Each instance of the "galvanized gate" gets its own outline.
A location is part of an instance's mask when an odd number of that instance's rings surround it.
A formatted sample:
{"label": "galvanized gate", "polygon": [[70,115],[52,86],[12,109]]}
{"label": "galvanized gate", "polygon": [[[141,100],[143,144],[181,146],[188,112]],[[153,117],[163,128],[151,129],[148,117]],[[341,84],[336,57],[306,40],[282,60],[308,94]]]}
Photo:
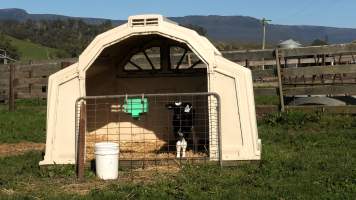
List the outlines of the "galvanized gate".
{"label": "galvanized gate", "polygon": [[[114,142],[119,144],[119,167],[128,167],[132,170],[139,168],[155,168],[165,166],[169,167],[174,166],[180,166],[186,163],[206,163],[212,161],[218,163],[221,161],[220,130],[220,103],[219,96],[214,93],[172,93],[170,94],[150,94],[128,95],[96,96],[89,96],[78,99],[76,103],[76,136],[77,162],[79,171],[84,167],[84,163],[95,160],[94,147],[94,143],[106,141],[109,142]],[[177,141],[182,138],[177,136],[177,132],[183,135],[187,145],[185,157],[177,157]]]}

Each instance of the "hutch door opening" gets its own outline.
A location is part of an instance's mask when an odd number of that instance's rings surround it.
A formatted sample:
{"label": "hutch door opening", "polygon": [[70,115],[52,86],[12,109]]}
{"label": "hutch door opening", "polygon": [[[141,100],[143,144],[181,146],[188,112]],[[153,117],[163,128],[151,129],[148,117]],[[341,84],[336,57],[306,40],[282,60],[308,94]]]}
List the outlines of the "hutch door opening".
{"label": "hutch door opening", "polygon": [[87,130],[86,143],[86,156],[89,160],[94,158],[94,144],[103,141],[118,142],[120,151],[120,161],[152,161],[176,159],[195,160],[214,160],[218,159],[217,103],[216,97],[208,92],[207,68],[205,63],[185,44],[157,35],[149,35],[147,36],[133,36],[117,44],[106,48],[95,61],[87,72],[86,81]]}

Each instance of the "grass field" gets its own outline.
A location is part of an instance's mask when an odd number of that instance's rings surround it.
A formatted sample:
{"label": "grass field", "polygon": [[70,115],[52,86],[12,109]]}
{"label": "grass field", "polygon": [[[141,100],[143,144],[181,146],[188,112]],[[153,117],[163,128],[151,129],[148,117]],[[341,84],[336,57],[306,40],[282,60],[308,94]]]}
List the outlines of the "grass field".
{"label": "grass field", "polygon": [[65,54],[63,51],[56,49],[43,46],[42,45],[33,43],[29,41],[21,40],[15,38],[10,36],[6,36],[11,42],[12,45],[17,48],[20,54],[20,60],[22,61],[35,60],[41,60],[54,59],[59,57],[59,55],[65,56]]}
{"label": "grass field", "polygon": [[[260,120],[258,126],[263,145],[262,161],[255,163],[242,163],[236,167],[225,167],[221,169],[216,166],[185,166],[182,170],[168,174],[152,172],[143,179],[137,179],[133,181],[122,179],[115,181],[104,182],[96,179],[93,172],[87,171],[85,183],[76,183],[74,166],[51,166],[47,168],[39,168],[38,163],[42,158],[42,152],[32,152],[22,155],[7,157],[0,157],[0,199],[113,199],[356,199],[356,117],[315,113],[308,114],[297,112],[284,114],[272,114]],[[21,141],[5,133],[9,130],[15,130],[16,137],[32,141],[44,142],[44,104],[35,102],[18,102],[18,112],[9,114],[0,109],[0,117],[1,123],[0,132],[8,136],[0,138],[0,142],[13,142]],[[17,120],[15,127],[13,121],[18,118],[22,120]],[[29,109],[37,112],[29,112]]]}
{"label": "grass field", "polygon": [[46,105],[43,100],[16,100],[16,112],[9,112],[8,107],[4,105],[0,105],[0,143],[14,143],[23,141],[38,142],[45,142],[45,127]]}
{"label": "grass field", "polygon": [[255,104],[258,105],[279,105],[279,96],[275,95],[277,96],[255,96]]}

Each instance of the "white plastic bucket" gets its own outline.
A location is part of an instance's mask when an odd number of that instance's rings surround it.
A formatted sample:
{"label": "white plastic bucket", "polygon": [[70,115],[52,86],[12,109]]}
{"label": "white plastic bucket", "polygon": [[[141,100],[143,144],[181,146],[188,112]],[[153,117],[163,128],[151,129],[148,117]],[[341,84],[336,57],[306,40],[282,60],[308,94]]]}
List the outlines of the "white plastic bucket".
{"label": "white plastic bucket", "polygon": [[117,143],[107,142],[101,142],[95,144],[96,169],[96,173],[98,177],[104,180],[108,180],[117,179],[118,177],[118,171],[119,147]]}

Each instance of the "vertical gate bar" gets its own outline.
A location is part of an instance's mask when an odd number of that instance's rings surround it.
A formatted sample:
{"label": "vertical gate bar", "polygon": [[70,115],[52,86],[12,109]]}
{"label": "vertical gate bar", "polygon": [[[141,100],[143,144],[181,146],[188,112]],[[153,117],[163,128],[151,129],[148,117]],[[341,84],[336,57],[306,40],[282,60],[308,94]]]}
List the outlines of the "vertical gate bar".
{"label": "vertical gate bar", "polygon": [[86,119],[85,121],[86,115],[86,107],[84,102],[82,102],[80,108],[81,106],[80,113],[79,134],[78,137],[78,153],[77,172],[77,177],[79,181],[83,181],[84,179],[84,170],[85,160],[84,156],[85,146],[85,133]]}
{"label": "vertical gate bar", "polygon": [[[146,155],[146,149],[147,147],[146,142],[147,144],[146,137],[146,130],[145,132],[144,127],[141,127],[142,132],[143,136],[143,144],[144,142],[143,146],[144,145],[143,149],[144,147],[143,154],[143,164],[142,162],[143,170],[146,166],[145,167],[146,162],[146,158],[147,160]],[[142,99],[141,101],[143,101],[144,97],[144,95],[142,95]],[[147,118],[146,118],[143,120],[147,120]],[[142,102],[141,103],[144,105],[144,103]],[[144,121],[143,123],[145,123]]]}
{"label": "vertical gate bar", "polygon": [[196,124],[194,123],[195,117],[194,115],[197,113],[195,113],[196,109],[194,109],[194,108],[197,104],[195,100],[194,95],[191,95],[192,107],[193,105],[195,106],[192,109],[193,115],[191,123],[192,124],[191,133],[191,137],[193,141],[193,156],[195,152],[196,154],[198,150],[197,136],[195,130],[195,126]]}
{"label": "vertical gate bar", "polygon": [[217,136],[215,136],[215,131],[216,131],[213,126],[213,114],[214,112],[212,111],[213,107],[213,99],[215,98],[209,98],[209,101],[208,99],[210,105],[209,106],[208,118],[209,122],[209,133],[211,132],[209,139],[212,141],[209,141],[209,152],[213,154],[214,154],[214,160],[217,155],[216,150],[217,141],[215,140],[218,140]]}
{"label": "vertical gate bar", "polygon": [[78,105],[79,107],[79,100],[76,100],[75,105],[75,158],[76,170],[76,174],[77,176],[77,171],[78,155],[79,155],[78,152],[78,148],[79,140],[78,142],[79,136],[79,121],[80,116]]}
{"label": "vertical gate bar", "polygon": [[206,147],[207,145],[207,140],[209,140],[209,131],[207,134],[207,114],[208,116],[207,112],[209,108],[210,104],[209,106],[209,96],[209,95],[202,98],[203,100],[203,104],[207,106],[206,108],[202,108],[204,109],[204,114],[203,112],[204,116],[204,146],[203,150],[205,154],[206,152],[206,156],[204,156],[204,163],[206,164],[208,156],[209,158],[210,156],[210,155]]}
{"label": "vertical gate bar", "polygon": [[117,120],[118,126],[118,137],[119,153],[119,157],[118,155],[119,163],[119,169],[120,167],[120,162],[121,152],[123,152],[119,149],[121,148],[122,150],[121,144],[121,124],[120,115],[121,111],[120,104],[120,98],[117,98],[117,110],[118,108],[117,112],[118,122]]}
{"label": "vertical gate bar", "polygon": [[104,109],[105,107],[104,111],[106,108],[106,142],[109,142],[109,130],[110,116],[110,112],[109,114],[110,107],[109,100],[107,100],[104,105]]}
{"label": "vertical gate bar", "polygon": [[[155,148],[154,152],[155,152],[153,156],[154,156],[153,160],[154,159],[153,163],[154,165],[154,169],[156,172],[156,174],[158,170],[157,167],[157,156],[158,152],[157,147],[157,135],[155,138],[155,146],[154,150]],[[151,107],[152,109],[152,105],[156,106],[158,104],[156,103],[157,101],[156,97],[152,97]],[[155,123],[157,123],[154,119],[153,121],[153,125],[154,127],[158,125]],[[147,121],[149,121],[148,118]],[[164,137],[163,135],[162,137]]]}
{"label": "vertical gate bar", "polygon": [[[182,166],[182,152],[180,155],[179,162],[180,166]],[[182,121],[180,117],[179,123],[179,127],[182,127]],[[179,95],[179,102],[182,102],[182,97],[183,96]],[[182,112],[182,108],[180,108],[180,115]]]}
{"label": "vertical gate bar", "polygon": [[[134,124],[130,123],[130,166],[131,180],[133,180],[133,125]],[[132,106],[131,104],[130,110],[132,110]]]}
{"label": "vertical gate bar", "polygon": [[97,138],[97,99],[94,99],[94,107],[93,105],[94,109],[94,147],[95,149],[95,144],[97,141],[96,142]]}
{"label": "vertical gate bar", "polygon": [[221,168],[223,167],[222,156],[222,143],[221,126],[221,100],[219,95],[217,94],[215,94],[215,96],[217,103],[217,113],[216,111],[217,115],[217,120],[218,128],[217,126],[218,134],[218,143],[219,159],[219,163]]}
{"label": "vertical gate bar", "polygon": [[[154,156],[155,156],[154,160],[154,164],[156,173],[158,172],[157,161],[157,155],[159,151],[158,152],[157,145],[157,137],[156,135],[155,144],[155,152]],[[153,97],[152,99],[154,99],[153,105],[155,105],[156,107],[157,103],[157,97]],[[155,121],[155,119],[153,119],[154,126],[155,126],[159,123]],[[164,138],[164,134],[162,137]]]}
{"label": "vertical gate bar", "polygon": [[[173,126],[171,131],[171,127],[170,130],[168,132],[168,140],[167,153],[168,157],[167,159],[167,163],[166,163],[169,169],[170,152],[170,144],[171,146],[170,136],[173,129]],[[169,102],[169,96],[165,96],[167,97],[164,99],[166,99],[165,102],[167,105]],[[170,114],[168,111],[167,114],[168,112],[167,116],[168,122],[171,120],[169,120],[170,118]],[[170,128],[172,125],[171,123]]]}

